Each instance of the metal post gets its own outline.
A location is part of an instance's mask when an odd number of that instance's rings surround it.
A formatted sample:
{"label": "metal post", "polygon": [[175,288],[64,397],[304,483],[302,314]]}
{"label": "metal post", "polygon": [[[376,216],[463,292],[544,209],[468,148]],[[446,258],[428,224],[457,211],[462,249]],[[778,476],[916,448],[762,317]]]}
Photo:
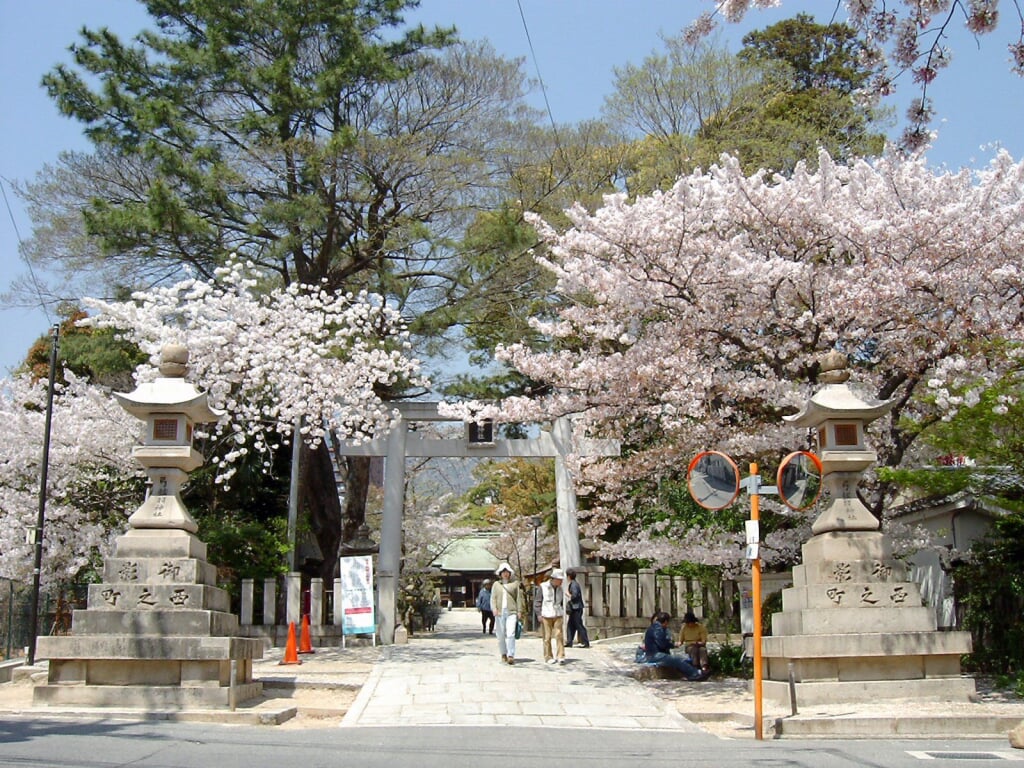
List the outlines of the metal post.
{"label": "metal post", "polygon": [[[763,740],[763,709],[762,705],[763,681],[762,660],[761,561],[759,556],[751,561],[753,601],[753,631],[754,699],[754,719],[755,739]],[[751,504],[751,521],[759,521],[759,485],[758,464],[750,463],[751,482],[749,489]]]}
{"label": "metal post", "polygon": [[35,545],[32,594],[30,618],[30,635],[27,659],[28,666],[34,665],[36,647],[40,583],[48,472],[48,465],[56,368],[59,343],[59,325],[55,324],[51,329],[52,341],[45,419],[43,445],[41,463],[38,512],[35,530]]}

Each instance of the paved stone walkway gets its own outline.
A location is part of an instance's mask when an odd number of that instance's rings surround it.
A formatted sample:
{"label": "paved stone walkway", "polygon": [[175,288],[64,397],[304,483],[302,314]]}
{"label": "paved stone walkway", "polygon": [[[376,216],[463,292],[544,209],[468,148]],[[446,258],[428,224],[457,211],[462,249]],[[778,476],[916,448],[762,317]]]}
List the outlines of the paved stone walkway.
{"label": "paved stone walkway", "polygon": [[515,666],[501,663],[495,636],[482,634],[476,611],[451,611],[443,613],[435,632],[417,635],[413,644],[385,648],[342,723],[342,727],[436,725],[479,725],[502,724],[524,726],[656,729],[701,733],[700,729],[678,713],[672,701],[662,701],[630,677],[609,653],[597,646],[567,649],[567,662],[562,665],[545,665],[539,638],[528,634],[518,641]]}

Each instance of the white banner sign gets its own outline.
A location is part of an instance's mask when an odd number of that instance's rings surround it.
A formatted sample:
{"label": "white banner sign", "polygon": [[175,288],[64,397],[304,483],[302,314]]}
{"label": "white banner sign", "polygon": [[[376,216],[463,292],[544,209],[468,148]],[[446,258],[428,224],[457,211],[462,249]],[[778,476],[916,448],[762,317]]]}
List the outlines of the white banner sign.
{"label": "white banner sign", "polygon": [[344,635],[374,634],[376,630],[375,623],[372,559],[371,555],[340,558],[340,567],[342,626]]}

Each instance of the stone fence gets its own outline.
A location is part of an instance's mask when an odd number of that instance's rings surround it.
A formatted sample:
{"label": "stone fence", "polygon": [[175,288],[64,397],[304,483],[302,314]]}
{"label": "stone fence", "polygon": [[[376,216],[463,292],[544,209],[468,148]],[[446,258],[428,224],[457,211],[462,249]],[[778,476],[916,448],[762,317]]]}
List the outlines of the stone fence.
{"label": "stone fence", "polygon": [[[656,610],[667,610],[677,621],[688,610],[705,619],[712,631],[721,631],[736,626],[734,619],[745,587],[737,582],[727,580],[712,588],[698,581],[657,574],[653,569],[641,569],[635,574],[606,573],[603,568],[579,569],[579,580],[583,586],[587,610],[587,625],[594,637],[613,637],[644,631]],[[283,646],[287,641],[288,626],[293,621],[299,629],[303,615],[309,615],[311,639],[315,645],[327,646],[340,645],[342,640],[342,615],[334,607],[341,588],[341,579],[335,579],[329,591],[321,578],[310,579],[305,590],[300,573],[292,573],[283,577],[283,585],[276,579],[266,579],[259,585],[251,579],[243,579],[241,587],[240,634],[252,637],[263,637],[273,646]]]}

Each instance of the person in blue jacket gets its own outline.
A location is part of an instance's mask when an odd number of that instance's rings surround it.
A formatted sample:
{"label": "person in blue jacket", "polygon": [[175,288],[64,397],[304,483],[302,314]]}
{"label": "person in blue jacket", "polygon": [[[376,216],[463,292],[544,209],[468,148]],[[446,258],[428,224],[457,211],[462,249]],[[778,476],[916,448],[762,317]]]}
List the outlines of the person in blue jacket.
{"label": "person in blue jacket", "polygon": [[491,604],[491,580],[485,580],[482,585],[476,600],[476,606],[481,613],[482,627],[483,633],[490,634],[494,634],[494,625],[495,619]]}
{"label": "person in blue jacket", "polygon": [[667,612],[659,611],[653,616],[652,623],[645,632],[643,647],[645,651],[645,662],[679,670],[687,680],[697,681],[706,680],[710,673],[701,670],[692,664],[682,656],[673,655],[671,651],[674,646],[668,626],[671,617]]}

